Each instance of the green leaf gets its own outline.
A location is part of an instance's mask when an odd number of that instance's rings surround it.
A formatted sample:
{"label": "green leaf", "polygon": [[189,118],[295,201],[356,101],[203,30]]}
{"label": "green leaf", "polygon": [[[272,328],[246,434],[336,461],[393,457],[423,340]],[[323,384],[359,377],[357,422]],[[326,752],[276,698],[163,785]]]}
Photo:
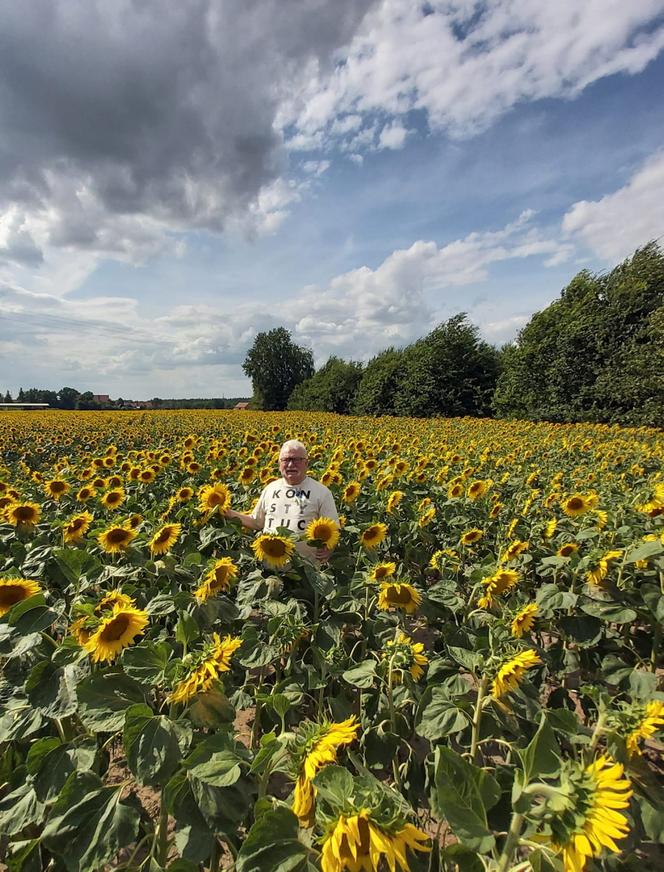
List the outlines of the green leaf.
{"label": "green leaf", "polygon": [[178,619],[175,630],[175,638],[178,643],[189,646],[191,642],[196,640],[201,634],[199,627],[194,618],[187,612],[182,612]]}
{"label": "green leaf", "polygon": [[37,740],[31,747],[26,760],[27,772],[32,776],[35,793],[41,802],[47,802],[56,798],[70,774],[74,771],[75,767],[69,747],[58,738],[52,737]]}
{"label": "green leaf", "polygon": [[62,859],[69,872],[96,872],[113,858],[119,850],[134,841],[138,832],[139,815],[136,809],[121,801],[123,786],[101,787],[98,779],[89,773],[74,773],[68,780],[53,808],[42,835],[44,844]]}
{"label": "green leaf", "polygon": [[214,787],[226,787],[236,783],[241,774],[241,763],[248,763],[248,754],[232,738],[223,733],[219,733],[203,741],[195,749],[184,761],[184,765],[193,777]]}
{"label": "green leaf", "polygon": [[103,672],[98,672],[84,679],[76,688],[79,702],[79,715],[86,726],[94,732],[114,732],[122,728],[124,724],[126,710],[134,704],[146,702],[144,692],[139,684],[121,671],[110,670]]}
{"label": "green leaf", "polygon": [[371,659],[363,661],[354,667],[343,672],[342,677],[348,683],[354,686],[364,689],[371,687],[374,679],[376,666],[376,661]]}
{"label": "green leaf", "polygon": [[279,807],[262,815],[252,826],[239,851],[236,867],[238,872],[314,872],[318,868],[309,859],[310,851],[298,838],[298,819],[289,808]]}
{"label": "green leaf", "polygon": [[177,732],[173,722],[166,716],[155,715],[147,705],[137,704],[127,709],[125,717],[123,744],[129,768],[141,784],[155,787],[164,785],[177,769],[181,758]]}
{"label": "green leaf", "polygon": [[451,657],[458,663],[470,672],[474,673],[478,671],[482,663],[483,657],[480,653],[474,652],[462,647],[448,646],[448,651]]}
{"label": "green leaf", "polygon": [[569,616],[560,616],[559,622],[561,627],[566,634],[582,648],[593,646],[598,642],[604,632],[601,621],[594,617],[582,615],[575,615]]}
{"label": "green leaf", "polygon": [[42,840],[38,839],[33,839],[26,841],[14,841],[8,848],[8,853],[6,859],[8,872],[42,872],[43,866],[40,855],[39,846]]}
{"label": "green leaf", "polygon": [[645,542],[641,544],[627,554],[624,561],[625,565],[634,563],[640,560],[645,560],[651,557],[664,553],[664,545],[658,538],[657,540]]}
{"label": "green leaf", "polygon": [[0,833],[15,835],[19,833],[29,824],[40,823],[43,817],[45,806],[39,801],[31,783],[25,782],[15,790],[3,797],[0,801]]}
{"label": "green leaf", "polygon": [[621,624],[633,622],[637,617],[637,613],[633,610],[615,602],[605,602],[597,600],[592,600],[586,602],[581,605],[581,611],[587,614],[612,623]]}
{"label": "green leaf", "polygon": [[630,690],[631,695],[637,699],[647,701],[652,699],[654,694],[657,689],[657,678],[654,673],[636,670],[631,673],[629,680]]}
{"label": "green leaf", "polygon": [[99,562],[90,552],[83,548],[60,548],[54,550],[52,554],[60,570],[66,579],[72,584],[76,584],[84,571],[99,566]]}
{"label": "green leaf", "polygon": [[536,601],[538,605],[541,616],[549,616],[554,610],[573,608],[576,604],[578,597],[574,594],[568,591],[562,591],[554,584],[546,584],[538,589],[536,596]]}
{"label": "green leaf", "polygon": [[59,617],[58,613],[42,604],[34,604],[43,595],[39,594],[15,605],[8,616],[8,623],[15,628],[16,632],[22,635],[41,632],[49,628]]}
{"label": "green leaf", "polygon": [[189,709],[189,714],[193,722],[198,726],[209,728],[223,728],[232,724],[235,717],[235,710],[229,700],[221,691],[212,689],[208,692],[199,694]]}
{"label": "green leaf", "polygon": [[431,698],[422,710],[419,723],[416,728],[418,734],[432,741],[436,741],[449,735],[457,733],[464,729],[470,722],[469,716],[459,708],[451,698],[445,688],[435,686],[431,691]]}
{"label": "green leaf", "polygon": [[76,685],[84,673],[81,668],[73,664],[58,668],[51,661],[42,661],[33,668],[26,682],[25,688],[30,704],[44,715],[51,718],[62,718],[73,714],[77,709]]}
{"label": "green leaf", "polygon": [[135,680],[142,684],[152,686],[162,684],[166,679],[166,671],[172,652],[167,642],[161,641],[156,643],[145,641],[139,645],[126,648],[122,655],[122,663],[125,673]]}
{"label": "green leaf", "polygon": [[497,803],[500,797],[500,788],[498,782],[487,772],[475,766],[447,747],[437,746],[435,754],[435,786],[431,796],[432,806],[436,815],[447,820],[461,843],[471,850],[486,853],[494,848],[495,840],[487,822],[487,811]]}
{"label": "green leaf", "polygon": [[342,767],[334,765],[327,765],[317,774],[313,780],[321,799],[326,801],[335,809],[343,808],[349,797],[353,795],[354,783],[351,773]]}
{"label": "green leaf", "polygon": [[163,594],[155,597],[147,604],[146,609],[147,613],[151,616],[164,616],[176,610],[175,604],[171,595]]}
{"label": "green leaf", "polygon": [[518,750],[524,773],[524,786],[536,778],[543,777],[556,774],[560,769],[560,749],[552,727],[544,713],[541,723],[532,740],[526,748]]}

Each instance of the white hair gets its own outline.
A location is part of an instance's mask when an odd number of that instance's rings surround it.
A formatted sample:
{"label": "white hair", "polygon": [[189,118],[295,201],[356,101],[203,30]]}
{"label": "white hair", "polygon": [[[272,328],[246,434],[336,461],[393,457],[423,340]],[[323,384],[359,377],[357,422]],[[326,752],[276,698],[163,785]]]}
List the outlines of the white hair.
{"label": "white hair", "polygon": [[297,440],[286,440],[281,447],[279,455],[280,459],[285,454],[292,450],[295,450],[304,453],[304,456],[308,458],[307,450],[305,446],[301,441]]}

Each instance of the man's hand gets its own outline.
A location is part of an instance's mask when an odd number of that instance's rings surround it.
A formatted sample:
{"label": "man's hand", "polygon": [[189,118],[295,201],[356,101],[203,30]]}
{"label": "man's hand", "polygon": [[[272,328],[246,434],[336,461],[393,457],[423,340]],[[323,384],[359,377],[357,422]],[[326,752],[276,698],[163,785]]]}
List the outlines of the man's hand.
{"label": "man's hand", "polygon": [[321,562],[327,562],[332,554],[331,550],[325,547],[316,549],[315,553],[317,560]]}

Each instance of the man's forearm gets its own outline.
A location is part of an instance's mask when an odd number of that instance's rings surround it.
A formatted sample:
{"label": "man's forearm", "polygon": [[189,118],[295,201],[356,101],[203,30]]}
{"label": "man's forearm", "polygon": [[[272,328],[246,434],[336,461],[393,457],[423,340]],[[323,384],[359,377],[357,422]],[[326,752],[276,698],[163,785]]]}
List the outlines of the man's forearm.
{"label": "man's forearm", "polygon": [[251,515],[244,514],[235,510],[229,509],[225,513],[225,517],[232,519],[239,520],[242,525],[250,529],[257,530],[262,528],[263,524]]}

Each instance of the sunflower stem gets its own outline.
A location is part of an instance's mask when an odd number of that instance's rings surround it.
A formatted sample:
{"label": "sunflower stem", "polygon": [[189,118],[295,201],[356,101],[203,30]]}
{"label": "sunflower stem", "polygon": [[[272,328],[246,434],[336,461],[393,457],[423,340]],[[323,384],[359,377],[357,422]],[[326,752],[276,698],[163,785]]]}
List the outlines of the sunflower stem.
{"label": "sunflower stem", "polygon": [[603,710],[599,715],[592,734],[587,756],[589,760],[592,760],[603,731],[607,716]]}
{"label": "sunflower stem", "polygon": [[477,763],[477,758],[479,746],[479,735],[484,697],[488,686],[488,678],[484,676],[480,681],[478,688],[477,696],[472,724],[471,743],[470,755],[473,763]]}
{"label": "sunflower stem", "polygon": [[514,851],[518,844],[520,834],[524,818],[523,814],[514,813],[512,818],[507,836],[500,858],[499,858],[496,872],[507,872]]}
{"label": "sunflower stem", "polygon": [[156,860],[161,867],[165,867],[168,853],[168,814],[165,801],[164,792],[162,788],[160,807],[160,813],[158,827],[156,835],[156,849],[157,853]]}
{"label": "sunflower stem", "polygon": [[653,628],[653,637],[650,661],[651,669],[654,674],[657,670],[657,667],[660,648],[662,640],[662,629],[661,625],[658,621]]}

